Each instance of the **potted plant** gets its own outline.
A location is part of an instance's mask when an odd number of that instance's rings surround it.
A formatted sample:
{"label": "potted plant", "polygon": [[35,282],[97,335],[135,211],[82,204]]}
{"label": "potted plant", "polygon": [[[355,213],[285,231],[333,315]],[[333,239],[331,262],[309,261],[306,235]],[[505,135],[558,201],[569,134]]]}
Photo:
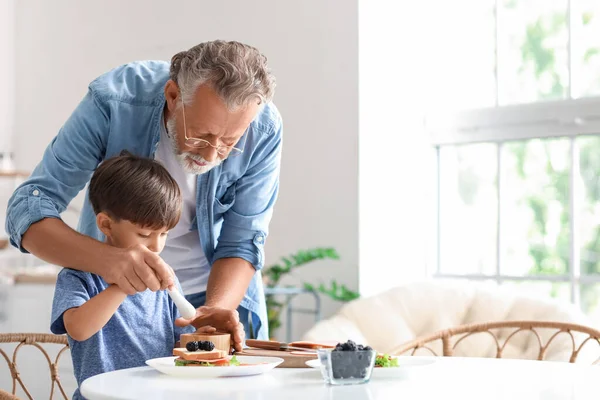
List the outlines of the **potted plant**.
{"label": "potted plant", "polygon": [[[280,262],[266,267],[262,270],[265,287],[270,288],[278,287],[281,279],[299,268],[315,261],[328,259],[333,260],[339,260],[340,258],[337,252],[334,248],[312,248],[314,249],[301,250],[287,257],[282,257]],[[337,301],[347,302],[355,299],[359,297],[358,293],[349,289],[344,285],[340,285],[333,279],[327,287],[322,282],[317,286],[307,282],[303,282],[302,285],[305,289],[317,292],[325,295]],[[277,300],[273,294],[266,294],[266,301],[268,316],[269,335],[273,337],[275,333],[281,326],[281,313],[288,306],[289,300],[281,301]]]}

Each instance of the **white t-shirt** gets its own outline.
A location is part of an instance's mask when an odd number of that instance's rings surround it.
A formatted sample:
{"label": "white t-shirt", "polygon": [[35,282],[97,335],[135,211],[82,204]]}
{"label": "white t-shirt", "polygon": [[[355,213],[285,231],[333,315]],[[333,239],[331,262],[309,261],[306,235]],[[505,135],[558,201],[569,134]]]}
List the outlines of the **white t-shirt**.
{"label": "white t-shirt", "polygon": [[183,199],[183,207],[180,220],[176,226],[169,231],[165,246],[160,256],[172,267],[176,274],[185,295],[198,293],[206,290],[210,268],[208,261],[202,249],[197,225],[192,227],[196,214],[197,175],[185,172],[176,159],[171,146],[170,140],[167,135],[163,117],[161,120],[161,135],[155,155],[155,159],[161,162],[179,185]]}

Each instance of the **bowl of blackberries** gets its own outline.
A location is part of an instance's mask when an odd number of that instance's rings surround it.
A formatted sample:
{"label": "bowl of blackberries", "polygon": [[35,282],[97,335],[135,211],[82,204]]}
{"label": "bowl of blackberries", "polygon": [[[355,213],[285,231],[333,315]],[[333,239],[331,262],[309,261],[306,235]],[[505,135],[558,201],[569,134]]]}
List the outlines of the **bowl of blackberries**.
{"label": "bowl of blackberries", "polygon": [[338,343],[334,349],[321,349],[317,350],[318,358],[320,362],[322,376],[326,383],[334,385],[359,384],[369,382],[376,358],[376,352],[369,346],[364,346],[349,340],[344,343]]}

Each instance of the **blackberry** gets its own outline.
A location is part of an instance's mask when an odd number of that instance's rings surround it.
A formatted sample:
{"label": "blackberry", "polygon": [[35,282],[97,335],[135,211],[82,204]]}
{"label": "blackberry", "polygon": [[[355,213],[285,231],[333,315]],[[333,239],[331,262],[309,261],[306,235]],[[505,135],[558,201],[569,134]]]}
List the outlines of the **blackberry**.
{"label": "blackberry", "polygon": [[192,352],[198,351],[199,349],[199,342],[197,341],[191,341],[186,344],[186,350]]}
{"label": "blackberry", "polygon": [[202,341],[200,345],[200,349],[206,351],[210,351],[214,350],[215,346],[213,342],[209,341]]}
{"label": "blackberry", "polygon": [[356,344],[354,341],[350,340],[346,341],[348,342],[343,343],[339,343],[335,346],[334,351],[372,351],[372,348],[369,346],[365,346],[361,344]]}

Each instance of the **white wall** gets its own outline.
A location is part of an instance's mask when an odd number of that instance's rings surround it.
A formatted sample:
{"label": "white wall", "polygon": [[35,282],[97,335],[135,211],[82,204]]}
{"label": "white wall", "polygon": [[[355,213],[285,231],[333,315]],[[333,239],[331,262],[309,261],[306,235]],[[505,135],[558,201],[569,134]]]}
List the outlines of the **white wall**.
{"label": "white wall", "polygon": [[[16,25],[15,20],[15,0],[4,0],[0,2],[0,154],[4,155],[8,155],[12,149],[12,144],[15,115],[15,109],[14,105],[15,101],[15,29]],[[12,179],[5,178],[0,178],[0,209],[5,209],[8,201],[8,194],[15,187]],[[5,223],[4,213],[0,213],[0,238],[6,238],[3,228]],[[4,169],[2,163],[0,161],[0,169]]]}
{"label": "white wall", "polygon": [[0,92],[0,152],[7,152],[11,150],[12,143],[12,135],[14,120],[14,93],[15,49],[15,0],[3,0],[0,4],[0,88],[3,88]]}
{"label": "white wall", "polygon": [[[284,118],[285,133],[280,199],[277,205],[267,246],[267,261],[271,262],[296,250],[316,246],[335,246],[342,255],[344,262],[308,266],[301,276],[316,283],[334,276],[352,288],[357,288],[358,242],[358,49],[357,2],[345,0],[259,1],[184,1],[168,4],[163,1],[93,1],[63,0],[59,1],[31,0],[17,3],[17,99],[15,149],[17,166],[30,170],[39,161],[44,149],[85,93],[89,81],[112,67],[136,59],[169,59],[176,52],[206,40],[235,39],[257,46],[268,56],[278,82],[275,100]],[[307,318],[301,318],[296,330],[296,337],[311,325]],[[329,314],[339,305],[325,301],[325,315]]]}
{"label": "white wall", "polygon": [[429,49],[428,15],[426,2],[404,2],[380,0],[360,0],[359,5],[359,36],[360,150],[359,154],[360,204],[360,262],[359,278],[361,294],[368,296],[401,284],[425,278],[427,274],[427,254],[431,254],[427,246],[432,231],[433,217],[431,168],[433,164],[426,134],[422,129],[422,120],[427,102],[426,95],[428,83],[425,77],[435,72],[436,65],[426,60]]}

